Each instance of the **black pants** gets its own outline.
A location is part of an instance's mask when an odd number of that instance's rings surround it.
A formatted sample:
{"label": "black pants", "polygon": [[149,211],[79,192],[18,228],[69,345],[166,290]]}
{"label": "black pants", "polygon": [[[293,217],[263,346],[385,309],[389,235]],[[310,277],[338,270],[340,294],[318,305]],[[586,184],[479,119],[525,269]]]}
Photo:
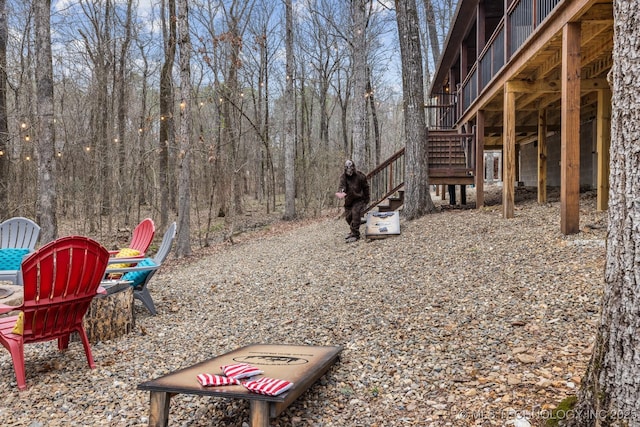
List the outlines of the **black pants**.
{"label": "black pants", "polygon": [[[448,185],[448,189],[449,195],[450,205],[456,205],[456,196],[455,185]],[[466,205],[466,185],[460,185],[461,203],[461,205]]]}
{"label": "black pants", "polygon": [[351,235],[355,237],[360,237],[360,231],[361,219],[363,215],[366,208],[366,203],[363,201],[356,201],[350,207],[345,206],[345,217],[346,221],[350,226]]}

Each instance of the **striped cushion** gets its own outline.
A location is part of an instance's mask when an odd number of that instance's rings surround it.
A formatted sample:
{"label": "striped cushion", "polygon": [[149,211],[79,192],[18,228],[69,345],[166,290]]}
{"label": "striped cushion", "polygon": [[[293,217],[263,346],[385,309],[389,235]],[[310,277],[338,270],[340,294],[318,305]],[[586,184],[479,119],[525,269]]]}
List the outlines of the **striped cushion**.
{"label": "striped cushion", "polygon": [[223,371],[225,376],[237,379],[246,378],[261,374],[263,373],[263,371],[249,364],[241,363],[237,364],[221,366],[221,370]]}
{"label": "striped cushion", "polygon": [[227,377],[219,375],[214,375],[205,373],[197,375],[197,379],[202,386],[213,386],[236,385],[241,385],[240,381],[234,378]]}
{"label": "striped cushion", "polygon": [[272,396],[276,396],[288,390],[293,387],[293,383],[285,380],[276,379],[265,377],[263,377],[258,379],[245,382],[243,385],[249,390],[261,394]]}

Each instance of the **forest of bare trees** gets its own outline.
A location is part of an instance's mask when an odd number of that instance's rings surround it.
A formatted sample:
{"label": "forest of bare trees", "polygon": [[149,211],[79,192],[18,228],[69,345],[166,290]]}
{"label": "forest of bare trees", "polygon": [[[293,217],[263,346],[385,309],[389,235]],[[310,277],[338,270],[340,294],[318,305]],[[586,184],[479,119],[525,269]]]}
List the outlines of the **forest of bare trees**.
{"label": "forest of bare trees", "polygon": [[[207,244],[207,233],[218,221],[233,229],[234,219],[250,205],[267,214],[282,213],[286,219],[313,216],[336,203],[332,196],[345,158],[353,157],[365,173],[405,144],[399,42],[394,1],[344,0],[281,1],[261,0],[84,0],[32,1],[0,0],[0,219],[21,215],[39,220],[43,228],[43,243],[58,236],[58,223],[71,224],[75,232],[108,234],[119,227],[135,225],[142,217],[151,216],[161,231],[178,216],[179,229]],[[417,1],[424,68],[426,86],[455,4]],[[178,240],[181,256],[190,254],[189,242]],[[285,9],[290,7],[289,28]]]}

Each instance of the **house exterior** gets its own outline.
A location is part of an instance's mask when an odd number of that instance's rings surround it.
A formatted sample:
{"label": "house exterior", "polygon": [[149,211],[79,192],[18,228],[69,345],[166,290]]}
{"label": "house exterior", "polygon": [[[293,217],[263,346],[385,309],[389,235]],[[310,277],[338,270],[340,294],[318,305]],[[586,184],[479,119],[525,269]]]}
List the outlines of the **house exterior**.
{"label": "house exterior", "polygon": [[579,232],[579,194],[581,188],[595,188],[597,192],[597,209],[607,210],[608,191],[611,95],[607,75],[612,65],[613,33],[613,6],[611,1],[585,0],[460,0],[430,90],[430,95],[440,107],[431,122],[431,126],[451,128],[466,134],[473,133],[475,137],[475,182],[478,208],[483,205],[484,151],[498,151],[502,153],[503,202],[503,217],[514,217],[514,186],[520,183],[538,187],[538,202],[546,202],[546,186],[559,186],[561,197],[561,233],[570,234]]}

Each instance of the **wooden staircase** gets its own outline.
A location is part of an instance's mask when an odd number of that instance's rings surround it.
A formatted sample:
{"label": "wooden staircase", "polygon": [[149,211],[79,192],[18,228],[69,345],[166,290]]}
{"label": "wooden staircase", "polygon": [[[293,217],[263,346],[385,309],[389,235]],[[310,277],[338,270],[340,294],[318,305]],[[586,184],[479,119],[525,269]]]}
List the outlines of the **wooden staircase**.
{"label": "wooden staircase", "polygon": [[378,204],[376,205],[379,212],[388,212],[395,211],[399,209],[403,206],[404,202],[404,188],[401,188],[393,194],[386,198]]}
{"label": "wooden staircase", "polygon": [[[429,184],[440,185],[470,185],[474,183],[475,169],[475,137],[473,133],[465,134],[459,133],[455,130],[436,130],[427,132],[428,160],[428,168]],[[403,148],[378,166],[367,175],[371,190],[371,202],[367,209],[369,211],[376,207],[380,211],[392,211],[397,210],[404,204],[404,191],[405,149]]]}

